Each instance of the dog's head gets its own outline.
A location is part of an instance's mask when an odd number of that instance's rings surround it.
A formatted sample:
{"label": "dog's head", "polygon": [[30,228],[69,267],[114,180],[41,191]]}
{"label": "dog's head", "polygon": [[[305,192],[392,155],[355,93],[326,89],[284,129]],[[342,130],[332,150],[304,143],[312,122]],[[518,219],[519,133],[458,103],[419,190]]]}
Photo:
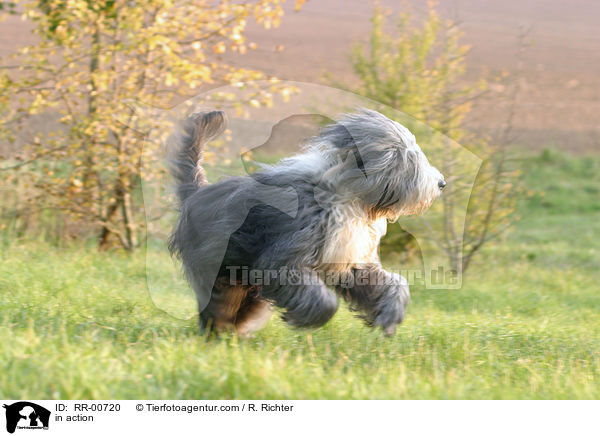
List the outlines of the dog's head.
{"label": "dog's head", "polygon": [[433,202],[441,193],[446,184],[443,175],[432,165],[416,142],[415,136],[405,127],[376,111],[363,109],[359,112],[345,115],[335,123],[325,127],[313,143],[320,148],[325,157],[326,164],[322,180],[334,191],[346,198],[355,198],[360,200],[372,217],[386,217],[393,220],[402,215],[417,214],[430,207]]}

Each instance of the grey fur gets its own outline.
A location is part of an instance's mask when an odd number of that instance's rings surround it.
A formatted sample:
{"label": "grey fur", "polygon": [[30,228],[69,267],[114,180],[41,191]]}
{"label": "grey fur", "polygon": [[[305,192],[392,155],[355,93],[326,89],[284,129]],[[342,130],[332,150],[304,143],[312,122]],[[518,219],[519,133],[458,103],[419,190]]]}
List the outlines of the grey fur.
{"label": "grey fur", "polygon": [[[346,115],[323,129],[319,135],[311,139],[305,152],[287,159],[247,177],[231,177],[211,185],[204,184],[205,178],[200,164],[203,144],[226,127],[223,112],[197,114],[184,121],[181,131],[172,137],[175,149],[172,169],[181,202],[181,213],[170,240],[170,250],[182,260],[185,273],[197,296],[201,328],[212,326],[219,328],[247,326],[249,318],[264,316],[265,300],[282,309],[284,320],[295,327],[317,327],[326,323],[336,312],[338,305],[336,293],[344,297],[369,325],[382,327],[386,334],[391,334],[402,320],[409,300],[408,284],[403,278],[382,270],[377,253],[381,223],[425,210],[441,192],[442,175],[428,162],[409,130],[375,111],[363,109],[356,113]],[[340,271],[360,276],[365,271],[376,279],[365,282],[357,281],[350,287],[335,286],[333,292],[320,279],[294,284],[275,281],[258,286],[231,282],[230,267],[244,267],[261,271],[286,269],[300,276],[308,276],[314,271]]]}

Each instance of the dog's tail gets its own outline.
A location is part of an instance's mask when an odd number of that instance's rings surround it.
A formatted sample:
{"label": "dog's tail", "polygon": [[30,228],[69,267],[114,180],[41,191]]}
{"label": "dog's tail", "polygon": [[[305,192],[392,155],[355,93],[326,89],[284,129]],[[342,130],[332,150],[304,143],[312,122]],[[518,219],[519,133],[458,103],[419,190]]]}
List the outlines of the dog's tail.
{"label": "dog's tail", "polygon": [[177,195],[182,203],[201,186],[208,183],[205,172],[202,166],[205,145],[211,140],[217,137],[225,130],[227,123],[226,114],[222,111],[196,113],[186,118],[181,124],[179,131],[175,137],[174,152],[170,160],[170,171],[177,184]]}

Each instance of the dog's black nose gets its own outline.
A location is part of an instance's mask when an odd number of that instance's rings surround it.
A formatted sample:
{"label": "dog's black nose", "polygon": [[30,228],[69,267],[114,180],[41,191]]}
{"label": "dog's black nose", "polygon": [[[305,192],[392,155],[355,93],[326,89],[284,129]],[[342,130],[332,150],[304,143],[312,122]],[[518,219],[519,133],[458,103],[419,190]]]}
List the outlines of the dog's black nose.
{"label": "dog's black nose", "polygon": [[444,180],[440,180],[438,183],[439,188],[442,189],[446,186],[446,182]]}

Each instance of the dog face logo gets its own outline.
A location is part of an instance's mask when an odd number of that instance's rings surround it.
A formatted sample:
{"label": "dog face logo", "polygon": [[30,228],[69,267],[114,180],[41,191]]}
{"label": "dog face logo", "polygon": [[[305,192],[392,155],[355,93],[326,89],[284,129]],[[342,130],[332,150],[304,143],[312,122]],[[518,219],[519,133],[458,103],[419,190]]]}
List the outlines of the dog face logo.
{"label": "dog face logo", "polygon": [[50,416],[51,412],[45,408],[34,403],[25,401],[21,401],[8,405],[2,405],[6,410],[6,429],[10,434],[14,433],[16,429],[48,429]]}

